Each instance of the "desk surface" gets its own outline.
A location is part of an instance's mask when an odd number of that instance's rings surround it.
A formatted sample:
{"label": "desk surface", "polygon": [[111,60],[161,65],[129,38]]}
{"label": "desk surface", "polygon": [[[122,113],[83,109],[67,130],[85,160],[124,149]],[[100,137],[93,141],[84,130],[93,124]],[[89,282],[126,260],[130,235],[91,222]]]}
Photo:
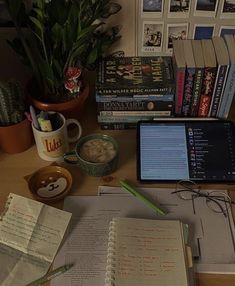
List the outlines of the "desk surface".
{"label": "desk surface", "polygon": [[[118,181],[121,179],[127,179],[132,183],[138,185],[139,184],[136,180],[136,142],[135,138],[136,134],[136,130],[129,130],[103,131],[97,126],[95,114],[96,111],[93,99],[90,98],[85,110],[84,115],[81,121],[83,129],[83,136],[92,133],[105,133],[116,138],[120,145],[120,159],[117,171],[109,176],[101,178],[90,177],[85,175],[75,166],[69,167],[74,179],[73,189],[70,195],[96,195],[98,186],[103,185],[118,186]],[[0,152],[0,181],[1,185],[0,198],[0,211],[3,209],[9,192],[13,192],[26,197],[32,198],[31,194],[28,189],[26,181],[24,177],[31,174],[39,168],[50,165],[50,162],[44,161],[38,157],[35,145],[27,151],[16,155],[10,155]],[[235,275],[223,275],[201,274],[197,274],[197,286],[228,286],[235,285]],[[235,187],[230,185],[208,185],[208,187],[218,189],[225,188],[231,191],[231,192],[231,196],[235,199],[235,195],[232,191],[235,191]],[[154,184],[153,187],[174,187],[174,185],[168,184],[163,184],[159,185]],[[51,204],[55,207],[62,208],[63,201]],[[235,109],[231,108],[234,112],[230,114],[230,118],[235,121]],[[232,213],[235,214],[235,208]]]}

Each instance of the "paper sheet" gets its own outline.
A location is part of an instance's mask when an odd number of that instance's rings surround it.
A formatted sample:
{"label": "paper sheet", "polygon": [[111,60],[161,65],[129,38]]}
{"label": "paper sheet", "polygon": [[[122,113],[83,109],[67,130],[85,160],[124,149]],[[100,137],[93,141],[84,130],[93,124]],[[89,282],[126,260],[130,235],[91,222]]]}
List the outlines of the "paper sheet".
{"label": "paper sheet", "polygon": [[54,208],[36,201],[19,196],[11,193],[9,196],[5,211],[1,217],[0,222],[0,285],[5,286],[24,286],[46,274],[54,258],[63,237],[68,224],[71,217],[70,213]]}
{"label": "paper sheet", "polygon": [[[147,188],[139,188],[140,191],[159,203],[161,207],[166,208],[169,212],[165,217],[170,219],[177,218],[193,227],[193,231],[189,231],[189,241],[191,241],[190,246],[192,247],[193,255],[195,259],[194,263],[196,272],[207,273],[229,274],[235,273],[235,230],[231,208],[228,208],[227,213],[227,217],[220,213],[213,212],[207,205],[205,198],[201,197],[191,201],[184,201],[180,199],[175,195],[171,195],[173,189]],[[114,187],[100,186],[98,189],[98,195],[103,196],[114,196],[129,197],[133,196],[119,187]],[[217,190],[218,192],[227,194],[226,190]],[[216,190],[204,190],[210,193]],[[224,208],[226,208],[226,204],[221,203]]]}
{"label": "paper sheet", "polygon": [[73,267],[67,274],[67,272],[52,280],[51,286],[62,286],[66,285],[75,286],[103,286],[104,284],[106,263],[108,232],[109,223],[113,217],[121,216],[145,218],[158,218],[155,213],[140,202],[132,198],[126,198],[118,197],[114,199],[104,196],[105,197],[88,196],[75,196],[71,197],[66,197],[64,204],[64,210],[68,210],[73,213],[71,223],[68,229],[69,232],[66,240],[55,259],[54,268],[67,263],[74,263]]}

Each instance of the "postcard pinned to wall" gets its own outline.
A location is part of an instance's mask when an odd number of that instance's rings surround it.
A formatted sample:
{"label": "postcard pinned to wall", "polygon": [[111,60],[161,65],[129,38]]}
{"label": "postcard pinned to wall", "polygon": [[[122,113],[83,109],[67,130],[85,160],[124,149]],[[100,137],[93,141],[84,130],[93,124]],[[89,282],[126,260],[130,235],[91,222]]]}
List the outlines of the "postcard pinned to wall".
{"label": "postcard pinned to wall", "polygon": [[168,17],[171,18],[185,18],[189,17],[191,2],[193,1],[189,0],[187,1],[182,1],[170,0],[172,1],[168,1]]}
{"label": "postcard pinned to wall", "polygon": [[211,39],[214,35],[215,28],[215,24],[195,24],[194,26],[193,39],[197,40],[206,39]]}
{"label": "postcard pinned to wall", "polygon": [[221,26],[220,28],[219,35],[220,37],[224,37],[224,35],[229,34],[235,35],[235,26]]}
{"label": "postcard pinned to wall", "polygon": [[196,0],[195,2],[194,15],[197,16],[214,17],[216,16],[218,5],[219,0]]}
{"label": "postcard pinned to wall", "polygon": [[188,31],[188,23],[178,23],[176,24],[168,24],[167,27],[167,33],[166,48],[166,52],[171,54],[173,50],[173,40],[178,39],[187,39]]}
{"label": "postcard pinned to wall", "polygon": [[235,18],[235,0],[223,0],[223,4],[222,5],[220,17],[223,18]]}
{"label": "postcard pinned to wall", "polygon": [[142,34],[142,38],[141,51],[152,54],[151,53],[161,52],[162,51],[163,33],[163,22],[149,21],[143,21]]}
{"label": "postcard pinned to wall", "polygon": [[139,0],[141,1],[140,5],[141,13],[141,17],[146,18],[154,18],[161,17],[163,13],[163,8],[164,0]]}

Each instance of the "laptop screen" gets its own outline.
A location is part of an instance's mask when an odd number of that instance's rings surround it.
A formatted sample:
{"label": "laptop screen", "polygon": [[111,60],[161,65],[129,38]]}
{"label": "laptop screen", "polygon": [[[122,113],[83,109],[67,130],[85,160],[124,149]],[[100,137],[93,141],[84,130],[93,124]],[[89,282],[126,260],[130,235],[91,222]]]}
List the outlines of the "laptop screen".
{"label": "laptop screen", "polygon": [[228,121],[219,121],[214,121],[163,121],[139,122],[137,132],[138,151],[137,162],[137,176],[140,181],[170,181],[187,180],[211,182],[235,182],[235,146],[234,125]]}

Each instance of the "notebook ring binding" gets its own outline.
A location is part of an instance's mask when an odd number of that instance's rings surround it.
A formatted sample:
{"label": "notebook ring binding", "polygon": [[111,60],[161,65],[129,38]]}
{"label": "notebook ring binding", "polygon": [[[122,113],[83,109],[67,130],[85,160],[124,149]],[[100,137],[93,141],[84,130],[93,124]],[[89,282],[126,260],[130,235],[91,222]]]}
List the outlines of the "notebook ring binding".
{"label": "notebook ring binding", "polygon": [[115,269],[116,265],[115,256],[116,253],[115,242],[116,231],[115,226],[115,220],[114,220],[110,222],[109,229],[108,247],[107,254],[107,262],[105,278],[105,286],[115,286]]}

